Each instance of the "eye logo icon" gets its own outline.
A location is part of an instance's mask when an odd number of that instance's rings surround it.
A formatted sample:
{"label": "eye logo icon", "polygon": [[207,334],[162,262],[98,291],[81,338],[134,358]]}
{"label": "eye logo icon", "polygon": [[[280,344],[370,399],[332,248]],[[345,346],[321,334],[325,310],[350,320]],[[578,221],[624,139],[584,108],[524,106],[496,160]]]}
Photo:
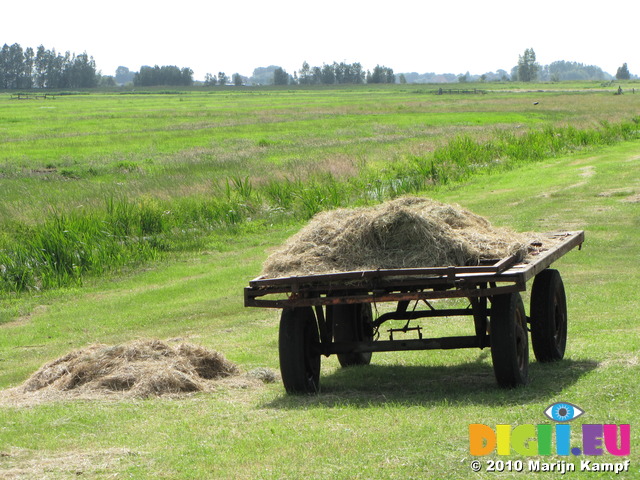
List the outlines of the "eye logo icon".
{"label": "eye logo icon", "polygon": [[559,402],[549,406],[544,412],[547,417],[557,422],[566,422],[571,421],[575,419],[584,414],[584,411],[575,405],[565,402]]}

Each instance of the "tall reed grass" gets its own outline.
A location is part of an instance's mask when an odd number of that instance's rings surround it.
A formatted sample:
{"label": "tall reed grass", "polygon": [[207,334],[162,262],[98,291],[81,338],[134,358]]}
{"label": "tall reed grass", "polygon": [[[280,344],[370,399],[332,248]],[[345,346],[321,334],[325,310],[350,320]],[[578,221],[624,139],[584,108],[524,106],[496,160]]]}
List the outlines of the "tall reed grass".
{"label": "tall reed grass", "polygon": [[284,178],[254,186],[249,176],[233,176],[216,185],[209,194],[167,201],[146,197],[134,199],[110,196],[105,199],[104,207],[69,212],[51,211],[46,222],[33,226],[15,225],[0,236],[0,295],[83,284],[86,275],[100,275],[124,266],[159,258],[164,252],[196,248],[212,230],[235,230],[249,222],[289,219],[305,220],[322,210],[357,204],[376,203],[405,194],[423,192],[435,186],[465,180],[477,173],[512,167],[521,163],[539,161],[575,150],[640,138],[640,116],[630,121],[614,124],[603,122],[596,128],[550,127],[518,133],[496,130],[489,140],[479,141],[468,136],[456,136],[445,145],[424,156],[410,156],[383,171],[363,168],[356,177],[338,178],[328,173],[318,173],[304,180]]}
{"label": "tall reed grass", "polygon": [[133,203],[126,200],[108,198],[105,210],[77,211],[70,213],[52,211],[47,221],[37,226],[20,228],[11,235],[5,235],[0,244],[0,292],[17,292],[79,285],[86,274],[101,274],[118,267],[155,258],[168,246],[161,241],[162,217],[144,201]]}
{"label": "tall reed grass", "polygon": [[449,141],[445,146],[438,148],[430,155],[423,157],[413,157],[409,167],[417,175],[427,177],[432,184],[443,184],[468,178],[479,170],[485,171],[497,168],[507,168],[521,163],[538,161],[583,148],[607,145],[622,141],[638,138],[640,117],[635,117],[631,121],[614,124],[603,122],[598,128],[578,129],[572,126],[564,127],[547,126],[539,130],[532,130],[521,133],[504,130],[495,132],[491,140],[480,142],[468,136],[458,136]]}

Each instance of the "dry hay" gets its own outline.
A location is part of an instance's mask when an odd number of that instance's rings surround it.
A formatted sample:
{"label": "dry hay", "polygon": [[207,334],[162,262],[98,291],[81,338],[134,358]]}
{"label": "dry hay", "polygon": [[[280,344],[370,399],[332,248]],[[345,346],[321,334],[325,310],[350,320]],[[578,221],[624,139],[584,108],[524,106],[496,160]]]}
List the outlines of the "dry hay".
{"label": "dry hay", "polygon": [[271,255],[264,264],[262,275],[267,278],[377,269],[477,265],[484,259],[498,259],[517,254],[520,261],[527,255],[529,246],[533,239],[532,234],[519,234],[507,229],[492,226],[486,219],[454,205],[444,204],[430,199],[407,196],[372,207],[349,209],[339,209],[318,214],[300,231],[289,239],[282,248]]}
{"label": "dry hay", "polygon": [[134,397],[145,397],[207,390],[208,385],[207,381],[238,374],[238,368],[221,354],[196,345],[185,343],[173,346],[158,340],[138,340],[129,343],[112,346],[98,344],[74,351],[45,365],[31,376],[18,390],[27,395],[34,393],[55,398],[55,393],[73,392],[79,394],[102,394],[117,393]]}
{"label": "dry hay", "polygon": [[269,368],[265,367],[258,367],[249,371],[246,376],[249,378],[255,379],[263,383],[275,383],[279,378],[279,374],[275,371]]}

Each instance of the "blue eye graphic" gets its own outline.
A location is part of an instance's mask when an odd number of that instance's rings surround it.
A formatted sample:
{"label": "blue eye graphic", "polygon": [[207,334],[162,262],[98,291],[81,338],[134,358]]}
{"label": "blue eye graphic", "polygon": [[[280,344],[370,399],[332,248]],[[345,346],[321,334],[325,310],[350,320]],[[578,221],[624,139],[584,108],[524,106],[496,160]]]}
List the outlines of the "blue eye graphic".
{"label": "blue eye graphic", "polygon": [[569,403],[563,402],[559,402],[549,406],[544,412],[547,417],[557,422],[566,422],[571,421],[577,418],[582,415],[584,411],[575,405]]}

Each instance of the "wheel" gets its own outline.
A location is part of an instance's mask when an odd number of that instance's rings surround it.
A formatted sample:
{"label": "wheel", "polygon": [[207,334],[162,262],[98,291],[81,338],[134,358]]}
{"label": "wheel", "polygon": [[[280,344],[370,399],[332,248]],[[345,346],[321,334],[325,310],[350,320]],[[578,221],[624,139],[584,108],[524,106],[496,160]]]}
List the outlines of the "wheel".
{"label": "wheel", "polygon": [[[335,305],[330,307],[330,313],[332,317],[334,338],[336,342],[369,341],[373,339],[372,313],[371,304],[352,304],[350,305]],[[345,353],[337,355],[340,365],[344,367],[359,365],[367,365],[371,362],[372,352],[365,352],[363,353]]]}
{"label": "wheel", "polygon": [[560,360],[564,357],[567,338],[567,310],[564,286],[559,271],[552,269],[546,269],[534,277],[532,289],[530,306],[531,310],[530,322],[531,326],[531,338],[532,346],[536,359],[541,362],[550,362]]}
{"label": "wheel", "polygon": [[284,386],[287,392],[292,394],[317,393],[319,389],[320,365],[319,334],[315,315],[311,307],[303,307],[301,308],[291,308],[283,309],[279,329],[279,357],[281,374]]}
{"label": "wheel", "polygon": [[527,326],[524,306],[520,294],[516,292],[508,294],[497,295],[492,298],[490,318],[490,344],[494,373],[498,384],[502,387],[513,387],[527,383],[529,358]]}

